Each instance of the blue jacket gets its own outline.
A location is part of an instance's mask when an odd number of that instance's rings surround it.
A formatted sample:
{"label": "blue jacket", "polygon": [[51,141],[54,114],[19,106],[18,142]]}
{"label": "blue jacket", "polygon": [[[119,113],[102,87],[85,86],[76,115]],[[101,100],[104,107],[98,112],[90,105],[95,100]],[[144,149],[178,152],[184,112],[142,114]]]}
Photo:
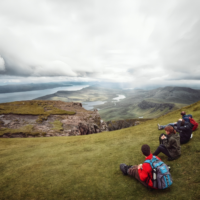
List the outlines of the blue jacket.
{"label": "blue jacket", "polygon": [[193,118],[192,117],[192,115],[190,114],[186,115],[183,115],[182,118],[183,120],[184,118],[185,122],[190,122],[189,117]]}

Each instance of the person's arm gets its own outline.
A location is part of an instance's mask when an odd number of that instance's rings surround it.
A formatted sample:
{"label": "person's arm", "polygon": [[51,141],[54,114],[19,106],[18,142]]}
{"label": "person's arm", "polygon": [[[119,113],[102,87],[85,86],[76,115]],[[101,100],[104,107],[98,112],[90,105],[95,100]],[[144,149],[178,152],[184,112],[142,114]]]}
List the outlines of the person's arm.
{"label": "person's arm", "polygon": [[174,138],[171,137],[168,141],[166,137],[166,139],[163,139],[163,145],[167,148],[169,149],[172,148],[174,142],[175,143],[176,142]]}
{"label": "person's arm", "polygon": [[[138,169],[138,173],[141,181],[145,182],[148,177],[148,172],[144,169],[140,169],[142,168]],[[145,165],[144,163],[143,165]],[[145,169],[145,166],[144,167]]]}

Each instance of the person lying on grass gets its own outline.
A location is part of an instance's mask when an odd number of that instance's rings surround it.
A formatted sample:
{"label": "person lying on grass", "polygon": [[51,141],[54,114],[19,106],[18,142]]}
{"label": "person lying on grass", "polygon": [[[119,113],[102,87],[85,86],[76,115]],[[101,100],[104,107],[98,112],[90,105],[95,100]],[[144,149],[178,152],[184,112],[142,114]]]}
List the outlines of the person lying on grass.
{"label": "person lying on grass", "polygon": [[171,123],[167,125],[162,126],[158,124],[158,129],[161,130],[166,128],[164,127],[171,126],[179,133],[180,133],[180,143],[183,144],[187,143],[193,135],[192,136],[192,131],[193,125],[189,122],[187,122],[183,119],[179,119],[178,122],[172,123]]}
{"label": "person lying on grass", "polygon": [[191,114],[186,115],[186,113],[187,112],[183,111],[181,112],[182,118],[183,119],[186,121],[184,122],[190,122],[190,118],[193,118]]}
{"label": "person lying on grass", "polygon": [[[149,187],[156,189],[158,189],[153,187],[152,166],[148,163],[142,163],[144,164],[137,165],[131,166],[133,165],[120,164],[120,169],[123,173],[124,175],[128,175],[133,177],[137,179],[138,181],[144,185],[144,186]],[[145,160],[151,160],[153,157],[152,153],[151,153],[149,145],[145,144],[141,147],[141,150],[144,156],[146,157]],[[160,158],[156,156],[157,159],[161,160]]]}
{"label": "person lying on grass", "polygon": [[[190,114],[186,115],[186,112],[184,111],[181,112],[182,119],[186,122],[190,123],[190,118],[192,118],[192,115]],[[175,123],[170,123],[166,125],[162,125],[158,124],[158,130],[162,130],[167,126],[173,126],[175,130],[176,128],[177,130],[177,122],[173,122]]]}
{"label": "person lying on grass", "polygon": [[176,132],[172,126],[168,126],[164,128],[166,133],[165,135],[164,133],[160,135],[159,140],[160,144],[157,149],[157,150],[152,154],[157,156],[160,152],[161,152],[167,156],[169,161],[177,159],[179,156],[180,158],[181,152],[180,139],[180,135],[178,134],[176,134]]}

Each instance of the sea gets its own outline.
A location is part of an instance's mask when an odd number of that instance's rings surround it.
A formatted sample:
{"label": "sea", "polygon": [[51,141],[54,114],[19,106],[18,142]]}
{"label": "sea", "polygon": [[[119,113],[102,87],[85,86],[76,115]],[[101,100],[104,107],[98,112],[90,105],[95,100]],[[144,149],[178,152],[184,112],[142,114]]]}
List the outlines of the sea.
{"label": "sea", "polygon": [[32,100],[38,98],[42,96],[53,94],[59,91],[77,91],[87,87],[89,87],[89,85],[74,85],[72,86],[60,87],[49,89],[40,90],[28,91],[22,92],[4,93],[0,93],[0,103],[12,102],[15,101]]}

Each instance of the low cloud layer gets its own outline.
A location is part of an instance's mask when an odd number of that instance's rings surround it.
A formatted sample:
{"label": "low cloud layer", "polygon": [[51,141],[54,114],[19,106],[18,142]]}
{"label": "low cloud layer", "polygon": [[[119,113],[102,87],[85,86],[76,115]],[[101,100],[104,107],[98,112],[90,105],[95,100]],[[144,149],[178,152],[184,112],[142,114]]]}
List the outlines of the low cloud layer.
{"label": "low cloud layer", "polygon": [[0,56],[0,71],[4,71],[5,69],[5,63],[4,59]]}
{"label": "low cloud layer", "polygon": [[200,16],[199,14],[200,0],[171,0],[167,1],[153,0],[113,0],[109,1],[85,0],[66,1],[62,0],[55,1],[51,0],[2,0],[0,3],[0,22],[1,26],[0,37],[0,77],[19,77],[59,77],[83,78],[96,80],[117,81],[128,81],[133,83],[133,85],[164,84],[178,84],[186,81],[198,84],[200,77]]}

